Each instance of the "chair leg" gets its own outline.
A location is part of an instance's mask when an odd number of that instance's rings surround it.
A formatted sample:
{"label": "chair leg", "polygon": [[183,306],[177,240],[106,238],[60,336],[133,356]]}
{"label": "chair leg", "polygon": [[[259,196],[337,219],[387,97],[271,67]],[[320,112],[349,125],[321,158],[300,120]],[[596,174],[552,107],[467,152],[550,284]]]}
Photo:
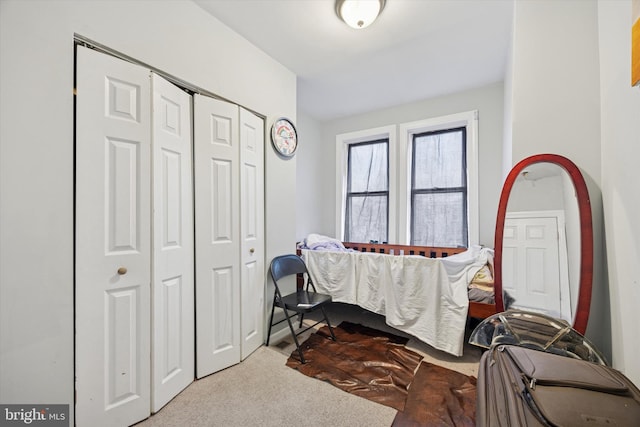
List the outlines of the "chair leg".
{"label": "chair leg", "polygon": [[299,313],[299,328],[302,328],[304,317],[304,313]]}
{"label": "chair leg", "polygon": [[276,304],[276,298],[274,297],[269,324],[268,332],[267,337],[266,344],[267,348],[269,345],[271,330],[272,329],[274,312]]}
{"label": "chair leg", "polygon": [[330,324],[329,319],[324,308],[324,307],[321,306],[320,308],[323,314],[324,318],[325,321],[329,329],[333,341],[336,341],[336,338],[334,334],[332,326]]}
{"label": "chair leg", "polygon": [[307,363],[306,362],[304,358],[302,350],[300,347],[298,339],[291,322],[289,314],[285,307],[285,313],[288,324],[297,349],[300,356],[301,362],[303,364]]}

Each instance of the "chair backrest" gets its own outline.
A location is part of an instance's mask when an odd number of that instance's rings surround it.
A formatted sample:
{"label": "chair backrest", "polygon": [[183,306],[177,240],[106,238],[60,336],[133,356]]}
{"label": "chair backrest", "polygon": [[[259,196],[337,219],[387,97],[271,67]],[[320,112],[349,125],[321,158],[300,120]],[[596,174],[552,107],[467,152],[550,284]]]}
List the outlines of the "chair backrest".
{"label": "chair backrest", "polygon": [[270,267],[271,274],[274,282],[284,277],[294,274],[302,274],[300,273],[308,274],[307,269],[302,259],[298,255],[292,254],[275,257],[271,262]]}

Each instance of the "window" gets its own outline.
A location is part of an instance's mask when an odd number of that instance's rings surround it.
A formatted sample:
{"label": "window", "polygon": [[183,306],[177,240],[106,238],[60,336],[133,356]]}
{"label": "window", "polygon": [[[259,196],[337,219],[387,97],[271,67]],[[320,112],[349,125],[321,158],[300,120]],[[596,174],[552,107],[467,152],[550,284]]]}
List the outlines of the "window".
{"label": "window", "polygon": [[347,190],[346,195],[345,232],[345,240],[353,242],[366,242],[373,241],[388,242],[388,222],[389,212],[388,139],[374,141],[349,144],[348,150]]}
{"label": "window", "polygon": [[467,179],[466,156],[466,127],[413,134],[412,143],[410,231],[412,245],[451,247],[468,246],[467,219]]}
{"label": "window", "polygon": [[396,126],[393,125],[336,135],[336,163],[337,167],[336,188],[336,237],[344,241],[365,242],[375,241],[382,242],[393,242],[396,238],[397,179],[396,174]]}
{"label": "window", "polygon": [[477,111],[470,111],[403,124],[399,125],[398,168],[403,171],[398,177],[398,243],[431,246],[467,246],[479,243],[478,180],[478,122]]}
{"label": "window", "polygon": [[336,140],[336,238],[346,241],[367,242],[371,241],[432,246],[467,246],[479,243],[478,180],[478,127],[477,110],[440,117],[337,135]]}

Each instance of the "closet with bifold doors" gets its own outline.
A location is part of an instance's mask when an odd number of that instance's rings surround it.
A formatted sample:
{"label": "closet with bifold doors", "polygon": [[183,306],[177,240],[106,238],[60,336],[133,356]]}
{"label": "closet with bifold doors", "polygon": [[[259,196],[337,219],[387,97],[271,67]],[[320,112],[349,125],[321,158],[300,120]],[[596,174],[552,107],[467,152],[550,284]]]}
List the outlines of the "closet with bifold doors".
{"label": "closet with bifold doors", "polygon": [[131,425],[155,413],[194,380],[240,362],[262,344],[264,315],[264,120],[239,106],[203,95],[190,93],[145,67],[78,45],[76,66],[75,223],[75,417],[77,425]]}

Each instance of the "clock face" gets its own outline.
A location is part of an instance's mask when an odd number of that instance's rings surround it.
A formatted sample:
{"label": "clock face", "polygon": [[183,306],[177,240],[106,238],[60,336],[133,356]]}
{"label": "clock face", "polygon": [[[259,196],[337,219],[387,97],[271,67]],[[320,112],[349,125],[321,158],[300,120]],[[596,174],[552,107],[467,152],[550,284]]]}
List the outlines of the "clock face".
{"label": "clock face", "polygon": [[293,124],[287,118],[279,118],[274,123],[271,130],[271,137],[274,148],[282,155],[288,157],[293,156],[297,146],[297,133]]}

